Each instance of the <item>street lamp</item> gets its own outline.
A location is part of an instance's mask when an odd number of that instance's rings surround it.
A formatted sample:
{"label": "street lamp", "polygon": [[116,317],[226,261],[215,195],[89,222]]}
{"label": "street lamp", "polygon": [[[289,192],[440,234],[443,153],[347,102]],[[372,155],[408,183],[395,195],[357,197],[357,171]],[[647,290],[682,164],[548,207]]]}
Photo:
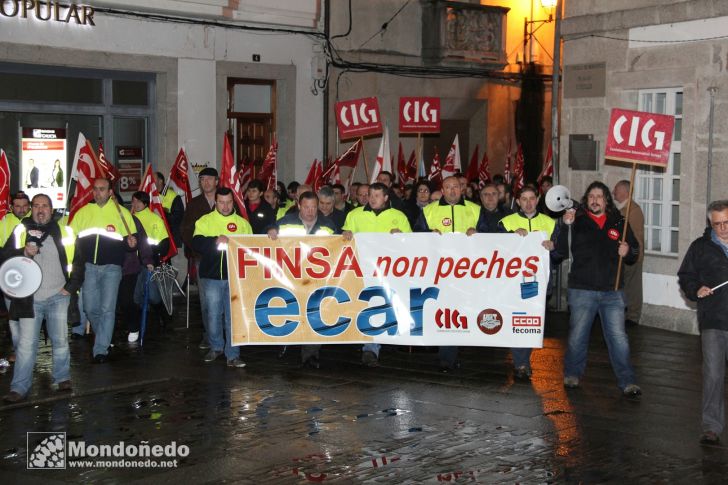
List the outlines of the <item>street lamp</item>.
{"label": "street lamp", "polygon": [[[534,0],[531,0],[531,11],[530,20],[527,18],[524,19],[524,64],[527,64],[533,61],[533,41],[535,32],[544,24],[553,22],[553,14],[549,13],[548,19],[538,20],[533,20],[534,14]],[[557,5],[557,0],[539,0],[543,8],[554,9]],[[534,24],[541,24],[534,30]]]}

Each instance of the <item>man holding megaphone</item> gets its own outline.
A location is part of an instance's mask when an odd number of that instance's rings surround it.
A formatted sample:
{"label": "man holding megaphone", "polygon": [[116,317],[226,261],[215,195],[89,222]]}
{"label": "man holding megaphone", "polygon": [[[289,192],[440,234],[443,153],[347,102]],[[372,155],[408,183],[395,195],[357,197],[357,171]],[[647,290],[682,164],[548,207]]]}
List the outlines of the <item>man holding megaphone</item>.
{"label": "man holding megaphone", "polygon": [[[25,399],[32,383],[32,374],[36,359],[41,325],[45,318],[47,332],[52,344],[53,374],[53,386],[60,391],[71,391],[70,355],[67,337],[67,312],[71,294],[77,292],[83,280],[83,266],[74,261],[74,236],[69,227],[60,225],[52,219],[52,201],[46,194],[38,194],[31,200],[31,217],[22,220],[3,249],[3,259],[19,256],[33,259],[42,269],[42,278],[33,294],[20,298],[11,298],[10,318],[19,321],[19,332],[14,371],[10,393],[3,397],[5,402],[14,403]],[[19,278],[25,278],[21,269]],[[74,262],[71,272],[68,265]],[[5,280],[5,276],[0,274],[0,279]]]}

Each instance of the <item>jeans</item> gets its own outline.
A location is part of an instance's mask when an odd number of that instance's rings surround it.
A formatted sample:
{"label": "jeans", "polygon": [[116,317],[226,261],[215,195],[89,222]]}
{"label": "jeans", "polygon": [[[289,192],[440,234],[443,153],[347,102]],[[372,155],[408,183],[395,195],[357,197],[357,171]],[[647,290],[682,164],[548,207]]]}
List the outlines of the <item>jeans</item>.
{"label": "jeans", "polygon": [[517,368],[524,367],[530,371],[531,369],[530,362],[530,358],[533,348],[511,348],[511,353],[512,355],[514,368],[519,369]]}
{"label": "jeans", "polygon": [[[138,275],[133,295],[134,301],[140,308],[143,306],[144,296],[144,287],[145,281],[149,276],[150,273],[145,266]],[[152,306],[163,302],[156,282],[150,280],[148,287],[148,303]]]}
{"label": "jeans", "polygon": [[19,322],[19,334],[13,378],[11,384],[11,390],[25,396],[31,387],[33,370],[35,366],[42,322],[46,319],[46,329],[52,345],[52,359],[53,363],[52,372],[53,382],[57,384],[64,381],[70,380],[70,354],[67,337],[67,313],[70,296],[59,293],[40,302],[33,302],[35,318],[21,318]]}
{"label": "jeans", "polygon": [[83,285],[84,299],[84,309],[87,317],[90,322],[95,335],[95,341],[93,349],[93,355],[107,355],[114,331],[116,304],[119,284],[122,277],[122,267],[114,264],[104,265],[97,265],[85,263],[85,277]]}
{"label": "jeans", "polygon": [[229,289],[229,284],[227,280],[218,280],[214,279],[200,278],[199,283],[204,288],[203,292],[207,314],[207,329],[209,342],[212,350],[219,352],[224,350],[227,360],[239,359],[240,351],[239,347],[231,347],[231,315]]}
{"label": "jeans", "polygon": [[84,311],[83,300],[83,293],[81,289],[78,294],[78,305],[80,317],[80,323],[72,327],[72,333],[83,337],[86,332],[86,323],[87,319],[86,315]]}
{"label": "jeans", "polygon": [[712,431],[720,435],[725,425],[725,369],[728,356],[728,331],[716,329],[706,329],[701,331],[703,362],[702,424],[703,431]]}
{"label": "jeans", "polygon": [[570,325],[567,350],[564,361],[564,376],[580,378],[585,371],[591,329],[596,315],[600,316],[602,329],[607,345],[610,360],[619,388],[623,390],[627,385],[636,383],[633,369],[629,361],[630,352],[628,339],[625,329],[625,303],[623,291],[597,291],[574,289],[568,289],[568,301],[570,309]]}
{"label": "jeans", "polygon": [[[17,347],[18,337],[18,321],[8,320],[9,327],[11,335],[11,338],[14,351]],[[11,301],[8,297],[4,297],[5,302],[7,310],[9,311],[11,303]]]}

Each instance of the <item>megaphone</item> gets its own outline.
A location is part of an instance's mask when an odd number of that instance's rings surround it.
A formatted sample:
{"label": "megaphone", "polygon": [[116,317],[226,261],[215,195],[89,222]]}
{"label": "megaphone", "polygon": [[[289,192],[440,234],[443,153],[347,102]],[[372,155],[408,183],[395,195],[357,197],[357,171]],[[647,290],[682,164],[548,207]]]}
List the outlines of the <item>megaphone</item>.
{"label": "megaphone", "polygon": [[40,266],[32,259],[20,256],[11,258],[4,262],[0,267],[0,289],[8,296],[14,298],[25,298],[35,293],[40,287],[42,280],[42,271]]}
{"label": "megaphone", "polygon": [[554,212],[559,212],[570,209],[574,206],[574,202],[571,198],[569,189],[562,185],[555,185],[548,190],[545,197],[545,203],[548,209]]}

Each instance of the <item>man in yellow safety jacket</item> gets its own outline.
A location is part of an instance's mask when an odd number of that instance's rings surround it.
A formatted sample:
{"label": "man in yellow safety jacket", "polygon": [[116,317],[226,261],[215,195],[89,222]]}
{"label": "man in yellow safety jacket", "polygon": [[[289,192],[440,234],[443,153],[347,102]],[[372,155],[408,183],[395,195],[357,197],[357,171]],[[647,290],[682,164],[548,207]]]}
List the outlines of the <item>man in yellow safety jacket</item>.
{"label": "man in yellow safety jacket", "polygon": [[[439,234],[450,233],[465,233],[469,235],[475,234],[482,215],[480,206],[463,198],[461,186],[458,177],[451,176],[444,179],[442,186],[442,197],[424,207],[414,229],[419,232],[434,232]],[[439,351],[440,371],[449,372],[460,368],[460,363],[457,358],[458,354],[458,347],[452,346],[440,346]]]}
{"label": "man in yellow safety jacket", "polygon": [[[528,185],[521,190],[516,201],[519,208],[518,212],[509,215],[500,220],[499,225],[500,232],[506,232],[515,233],[525,237],[530,232],[540,231],[546,234],[547,240],[543,241],[543,246],[550,251],[554,250],[555,233],[554,235],[555,220],[545,214],[538,212],[539,197],[535,188]],[[530,362],[530,358],[533,348],[511,348],[512,357],[515,371],[514,375],[517,380],[529,380],[532,373]]]}
{"label": "man in yellow safety jacket", "polygon": [[215,210],[197,220],[192,240],[192,249],[201,255],[199,270],[200,283],[204,289],[203,294],[206,301],[208,339],[211,347],[204,358],[204,362],[211,362],[217,359],[224,351],[229,367],[243,368],[245,364],[240,358],[240,348],[231,346],[231,318],[230,299],[227,268],[227,248],[228,236],[253,233],[251,226],[245,219],[236,213],[232,189],[220,187],[215,191]]}
{"label": "man in yellow safety jacket", "polygon": [[[392,207],[389,200],[389,188],[383,183],[377,182],[370,185],[368,189],[368,202],[365,206],[357,207],[348,213],[344,224],[342,234],[345,240],[351,240],[354,233],[407,233],[412,232],[407,216],[401,211]],[[382,344],[371,343],[363,345],[362,363],[369,367],[377,367],[379,363],[379,354]]]}
{"label": "man in yellow safety jacket", "polygon": [[122,278],[122,268],[127,252],[136,250],[137,246],[136,220],[128,210],[112,201],[111,184],[107,178],[96,178],[93,183],[93,195],[95,203],[86,204],[74,216],[70,225],[77,237],[77,247],[85,265],[85,276],[82,288],[85,314],[90,322],[95,335],[93,354],[95,363],[107,363],[109,349],[113,335],[116,315],[116,306],[119,284]]}

